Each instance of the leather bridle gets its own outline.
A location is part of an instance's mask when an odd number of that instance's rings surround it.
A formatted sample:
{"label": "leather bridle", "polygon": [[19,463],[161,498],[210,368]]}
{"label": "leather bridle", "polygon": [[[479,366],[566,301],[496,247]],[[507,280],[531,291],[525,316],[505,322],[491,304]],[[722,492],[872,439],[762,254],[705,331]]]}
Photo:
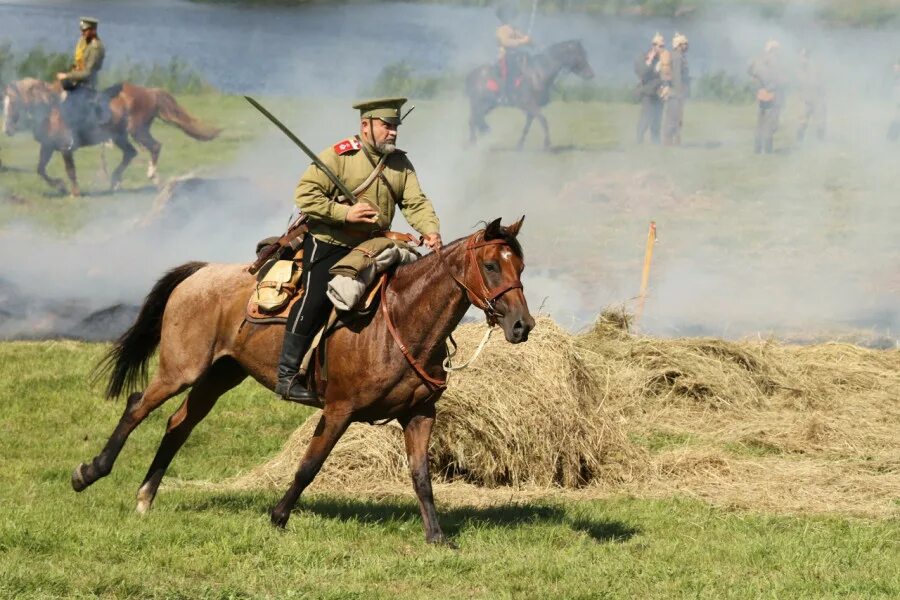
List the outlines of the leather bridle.
{"label": "leather bridle", "polygon": [[[471,236],[466,242],[463,275],[462,279],[456,276],[446,263],[442,251],[438,251],[439,258],[452,278],[462,287],[466,290],[470,302],[485,313],[488,325],[492,327],[496,325],[498,317],[502,316],[497,311],[495,305],[497,300],[511,290],[524,288],[518,275],[512,283],[491,288],[488,287],[483,273],[477,263],[474,250],[481,247],[493,245],[502,245],[509,246],[509,242],[501,238],[484,241],[482,232]],[[474,270],[479,276],[473,289],[466,283],[470,270]]]}
{"label": "leather bridle", "polygon": [[[489,327],[496,325],[499,314],[495,307],[496,301],[510,290],[523,288],[520,277],[516,276],[515,281],[510,284],[489,288],[475,258],[475,249],[491,245],[510,245],[507,241],[501,239],[483,240],[483,231],[470,237],[466,242],[463,278],[457,277],[447,264],[440,249],[435,251],[449,274],[467,293],[469,301],[485,313]],[[381,308],[388,330],[404,357],[420,378],[434,391],[446,388],[446,377],[440,379],[430,376],[412,354],[401,338],[391,318],[387,300],[388,279],[382,284],[380,292]],[[474,269],[479,275],[474,289],[466,283],[470,269]]]}

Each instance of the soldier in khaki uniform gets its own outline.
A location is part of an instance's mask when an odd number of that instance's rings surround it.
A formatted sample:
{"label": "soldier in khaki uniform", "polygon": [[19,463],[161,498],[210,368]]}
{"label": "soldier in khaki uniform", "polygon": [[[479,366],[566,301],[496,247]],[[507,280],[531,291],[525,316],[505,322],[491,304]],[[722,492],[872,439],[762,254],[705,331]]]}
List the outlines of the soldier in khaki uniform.
{"label": "soldier in khaki uniform", "polygon": [[315,391],[306,388],[297,376],[299,363],[307,351],[315,334],[327,319],[330,307],[326,297],[330,268],[361,242],[389,229],[398,205],[409,224],[422,235],[430,248],[437,249],[441,244],[439,220],[430,201],[421,190],[415,170],[404,152],[396,148],[397,129],[401,122],[401,106],[406,102],[406,98],[389,98],[357,103],[353,108],[360,110],[361,122],[359,135],[341,141],[320,153],[319,158],[359,200],[352,205],[341,197],[337,187],[317,165],[310,165],[296,186],[295,201],[300,210],[309,217],[309,233],[304,240],[303,271],[304,297],[293,306],[288,318],[279,366],[276,392],[286,400],[304,402],[316,399]]}
{"label": "soldier in khaki uniform", "polygon": [[893,141],[900,139],[900,58],[893,64],[893,80],[892,95],[891,99],[894,106],[894,116],[892,121],[889,125],[887,135],[888,140]]}
{"label": "soldier in khaki uniform", "polygon": [[513,95],[515,79],[521,71],[524,58],[523,47],[532,43],[530,36],[516,29],[511,23],[517,13],[511,6],[501,6],[496,13],[501,23],[496,30],[496,36],[498,43],[498,56],[502,88],[499,102],[509,104]]}
{"label": "soldier in khaki uniform", "polygon": [[99,102],[96,90],[99,72],[102,68],[105,57],[105,48],[97,33],[98,23],[97,19],[82,16],[79,23],[81,35],[76,45],[72,68],[69,72],[59,72],[56,76],[67,93],[61,108],[63,119],[72,131],[73,138],[68,146],[72,147],[76,133],[85,128],[105,122],[109,117],[109,107]]}
{"label": "soldier in khaki uniform", "polygon": [[652,143],[660,143],[660,131],[664,105],[662,96],[663,84],[663,60],[666,56],[664,38],[659,32],[652,39],[650,50],[645,54],[639,55],[635,61],[634,70],[639,79],[637,91],[641,105],[641,110],[636,130],[636,143],[642,143],[649,128]]}
{"label": "soldier in khaki uniform", "polygon": [[825,139],[827,109],[824,79],[817,65],[811,56],[811,52],[807,49],[801,49],[799,68],[797,75],[797,90],[803,105],[803,112],[798,129],[796,133],[797,142],[803,142],[808,129],[811,125],[817,137],[820,141]]}
{"label": "soldier in khaki uniform", "polygon": [[764,54],[752,62],[748,71],[757,83],[758,116],[756,130],[754,148],[755,153],[772,153],[774,136],[779,126],[780,116],[785,102],[786,88],[787,83],[780,55],[780,44],[775,40],[770,40],[766,43]]}
{"label": "soldier in khaki uniform", "polygon": [[663,130],[663,145],[680,145],[685,101],[690,95],[690,77],[686,53],[689,47],[687,37],[677,32],[672,41],[673,49],[671,53],[671,73],[667,82],[663,82],[667,89],[665,96],[665,112]]}

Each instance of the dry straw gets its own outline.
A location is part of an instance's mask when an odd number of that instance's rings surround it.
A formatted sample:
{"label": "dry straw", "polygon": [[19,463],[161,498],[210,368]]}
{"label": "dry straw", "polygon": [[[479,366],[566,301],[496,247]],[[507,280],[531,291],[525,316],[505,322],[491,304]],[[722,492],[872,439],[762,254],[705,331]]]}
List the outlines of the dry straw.
{"label": "dry straw", "polygon": [[[593,496],[622,492],[653,497],[684,493],[723,505],[785,511],[835,511],[868,515],[896,514],[900,492],[900,450],[897,433],[900,422],[900,350],[869,350],[846,344],[789,347],[773,341],[732,342],[715,339],[654,339],[629,334],[629,316],[622,311],[605,311],[589,331],[573,337],[548,318],[541,318],[527,343],[514,346],[495,335],[476,364],[453,377],[440,403],[431,452],[435,479],[451,483],[456,499],[470,495],[474,502],[491,495],[487,488],[519,492]],[[377,427],[355,424],[338,444],[312,488],[379,493],[410,493],[401,431],[395,423]],[[230,483],[240,487],[289,484],[316,423],[315,417],[298,429],[277,457]],[[474,350],[484,331],[483,325],[467,324],[456,330],[462,357]]]}

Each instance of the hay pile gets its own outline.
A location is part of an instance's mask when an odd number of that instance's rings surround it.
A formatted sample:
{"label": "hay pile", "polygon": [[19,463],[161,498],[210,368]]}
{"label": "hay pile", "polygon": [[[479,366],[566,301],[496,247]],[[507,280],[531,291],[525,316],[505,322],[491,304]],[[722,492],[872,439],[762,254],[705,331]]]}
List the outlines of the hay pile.
{"label": "hay pile", "polygon": [[[588,332],[573,337],[547,318],[541,318],[528,343],[512,347],[496,334],[472,368],[454,375],[439,407],[432,448],[433,470],[438,481],[455,482],[440,491],[444,499],[483,501],[492,496],[499,501],[542,492],[587,497],[623,492],[648,497],[688,494],[720,505],[787,512],[839,512],[878,516],[897,513],[900,494],[900,446],[896,435],[900,421],[900,350],[869,350],[841,343],[796,347],[769,341],[732,342],[715,339],[654,339],[628,334],[628,315],[607,310]],[[377,427],[354,424],[338,445],[312,488],[379,493],[411,493],[400,427],[395,424]],[[231,483],[239,487],[288,486],[315,424],[315,417],[294,433],[280,455]],[[483,325],[469,325],[457,329],[462,358],[470,356],[483,332]]]}
{"label": "hay pile", "polygon": [[626,420],[630,439],[649,451],[649,468],[645,478],[623,488],[641,496],[693,495],[722,505],[790,512],[841,512],[868,515],[896,514],[900,488],[900,446],[897,442],[900,423],[900,350],[880,351],[833,343],[801,347],[783,345],[773,341],[728,342],[716,339],[659,340],[628,335],[616,314],[604,313],[592,329],[576,340],[585,357],[609,391],[604,403]]}
{"label": "hay pile", "polygon": [[[620,424],[598,399],[603,396],[596,374],[587,367],[572,337],[548,318],[540,318],[527,344],[508,345],[500,332],[495,334],[473,366],[450,377],[449,386],[438,404],[438,415],[432,439],[432,469],[438,481],[461,481],[484,486],[502,485],[579,488],[594,482],[621,482],[632,478],[643,463],[637,460]],[[402,483],[404,491],[410,485],[401,429],[395,422],[382,426],[352,425],[332,453],[314,484],[316,488],[376,491],[384,489],[386,482]],[[233,482],[237,487],[278,486],[288,485],[316,426],[315,416],[296,431],[277,457]],[[483,324],[465,324],[455,332],[460,358],[471,356],[484,332]]]}

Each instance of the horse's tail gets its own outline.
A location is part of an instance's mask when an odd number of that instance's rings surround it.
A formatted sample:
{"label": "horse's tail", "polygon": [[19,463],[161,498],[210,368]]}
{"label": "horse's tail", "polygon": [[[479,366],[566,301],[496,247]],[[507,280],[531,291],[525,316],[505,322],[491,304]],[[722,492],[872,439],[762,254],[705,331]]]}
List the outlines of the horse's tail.
{"label": "horse's tail", "polygon": [[159,344],[161,336],[163,314],[171,293],[182,282],[207,264],[203,262],[189,262],[166,273],[154,286],[146,298],[135,323],[121,336],[95,369],[95,380],[109,373],[110,377],[105,394],[108,399],[113,399],[119,396],[125,391],[135,390],[147,380],[148,363]]}
{"label": "horse's tail", "polygon": [[157,107],[161,118],[165,121],[178,127],[192,138],[202,141],[210,141],[219,135],[221,129],[205,124],[195,118],[179,105],[171,94],[161,89],[155,90]]}

